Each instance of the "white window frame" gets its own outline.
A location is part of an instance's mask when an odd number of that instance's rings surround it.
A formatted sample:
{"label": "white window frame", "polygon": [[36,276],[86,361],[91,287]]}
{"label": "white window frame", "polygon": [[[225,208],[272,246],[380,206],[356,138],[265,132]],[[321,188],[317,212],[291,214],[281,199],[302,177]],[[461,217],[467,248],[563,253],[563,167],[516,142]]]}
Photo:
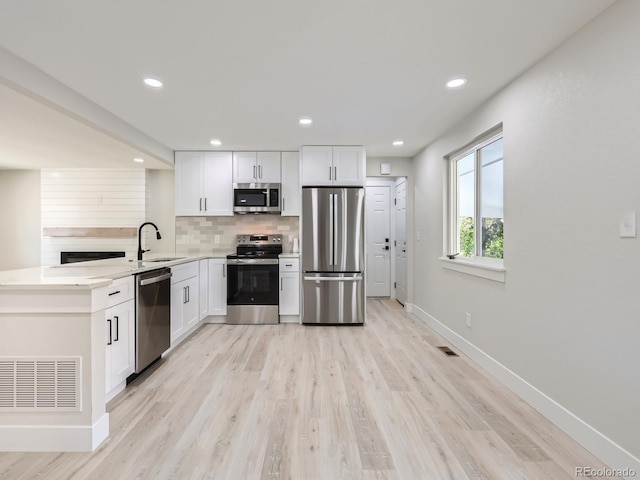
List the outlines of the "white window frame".
{"label": "white window frame", "polygon": [[[475,185],[474,189],[475,201],[474,205],[474,221],[478,223],[478,212],[481,199],[480,178],[477,151],[499,139],[504,139],[502,125],[499,126],[482,135],[462,149],[452,153],[446,157],[448,173],[448,189],[445,189],[447,212],[445,217],[447,237],[444,242],[444,253],[440,260],[443,268],[500,282],[505,282],[506,276],[506,270],[504,266],[504,259],[499,259],[474,255],[473,257],[463,257],[459,255],[452,259],[446,255],[458,253],[456,249],[458,245],[457,178],[456,161],[474,152]],[[475,253],[480,250],[482,241],[481,234],[478,234],[481,229],[474,228],[475,236]]]}

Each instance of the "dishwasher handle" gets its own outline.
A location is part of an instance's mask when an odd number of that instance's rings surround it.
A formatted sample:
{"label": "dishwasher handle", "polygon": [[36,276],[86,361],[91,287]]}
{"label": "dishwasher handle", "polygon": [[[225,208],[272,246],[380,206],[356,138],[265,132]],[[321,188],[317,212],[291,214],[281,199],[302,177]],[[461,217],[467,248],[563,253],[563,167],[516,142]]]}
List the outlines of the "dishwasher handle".
{"label": "dishwasher handle", "polygon": [[167,273],[165,274],[140,280],[139,283],[140,286],[144,286],[160,282],[164,280],[168,279],[172,277],[172,273]]}

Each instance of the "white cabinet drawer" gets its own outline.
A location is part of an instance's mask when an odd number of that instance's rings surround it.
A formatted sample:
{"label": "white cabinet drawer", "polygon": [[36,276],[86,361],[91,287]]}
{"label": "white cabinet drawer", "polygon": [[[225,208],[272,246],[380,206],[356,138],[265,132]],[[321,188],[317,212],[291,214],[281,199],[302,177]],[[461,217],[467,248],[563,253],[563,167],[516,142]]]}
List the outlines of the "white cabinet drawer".
{"label": "white cabinet drawer", "polygon": [[114,280],[112,284],[106,288],[108,297],[107,301],[108,307],[111,307],[134,298],[135,291],[134,288],[134,276],[129,276]]}
{"label": "white cabinet drawer", "polygon": [[299,272],[299,258],[279,258],[279,272]]}
{"label": "white cabinet drawer", "polygon": [[171,284],[175,284],[187,279],[194,277],[199,275],[199,263],[200,262],[196,261],[191,262],[174,266],[171,267],[172,276],[171,280]]}

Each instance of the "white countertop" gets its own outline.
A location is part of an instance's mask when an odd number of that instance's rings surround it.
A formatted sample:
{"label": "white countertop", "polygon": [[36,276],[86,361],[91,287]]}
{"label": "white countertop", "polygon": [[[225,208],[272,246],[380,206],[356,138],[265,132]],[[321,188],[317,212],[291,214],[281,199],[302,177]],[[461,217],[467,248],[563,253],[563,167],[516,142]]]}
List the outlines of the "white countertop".
{"label": "white countertop", "polygon": [[[6,271],[0,272],[0,289],[58,289],[73,288],[92,289],[110,284],[112,280],[143,272],[207,258],[226,258],[226,252],[214,252],[209,254],[193,256],[174,254],[149,256],[142,261],[135,261],[124,258],[118,258],[51,266]],[[172,258],[172,260],[158,262],[152,260]]]}
{"label": "white countertop", "polygon": [[288,252],[286,253],[281,253],[279,256],[279,258],[299,258],[300,255],[299,252]]}

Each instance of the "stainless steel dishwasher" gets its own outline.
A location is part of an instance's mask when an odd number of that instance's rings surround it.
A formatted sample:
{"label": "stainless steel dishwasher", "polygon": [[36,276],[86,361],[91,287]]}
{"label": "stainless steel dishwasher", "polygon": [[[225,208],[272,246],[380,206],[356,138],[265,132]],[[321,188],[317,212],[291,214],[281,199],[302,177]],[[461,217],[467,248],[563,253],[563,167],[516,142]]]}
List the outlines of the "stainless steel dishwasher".
{"label": "stainless steel dishwasher", "polygon": [[135,373],[138,374],[162,355],[170,346],[170,279],[172,275],[169,267],[146,272],[136,275],[136,352]]}

